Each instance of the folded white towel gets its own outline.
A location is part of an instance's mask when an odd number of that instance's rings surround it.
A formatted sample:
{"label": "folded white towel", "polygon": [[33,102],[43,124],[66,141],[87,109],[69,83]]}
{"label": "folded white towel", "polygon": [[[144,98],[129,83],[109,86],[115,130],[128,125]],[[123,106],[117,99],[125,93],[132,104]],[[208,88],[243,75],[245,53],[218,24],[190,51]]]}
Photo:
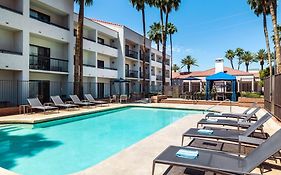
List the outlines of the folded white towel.
{"label": "folded white towel", "polygon": [[199,129],[198,132],[202,134],[210,134],[208,135],[213,134],[213,130],[203,129]]}
{"label": "folded white towel", "polygon": [[185,158],[190,159],[196,159],[194,158],[198,157],[199,153],[200,152],[192,150],[180,149],[176,154],[177,157]]}
{"label": "folded white towel", "polygon": [[208,118],[207,121],[210,122],[218,122],[218,119]]}

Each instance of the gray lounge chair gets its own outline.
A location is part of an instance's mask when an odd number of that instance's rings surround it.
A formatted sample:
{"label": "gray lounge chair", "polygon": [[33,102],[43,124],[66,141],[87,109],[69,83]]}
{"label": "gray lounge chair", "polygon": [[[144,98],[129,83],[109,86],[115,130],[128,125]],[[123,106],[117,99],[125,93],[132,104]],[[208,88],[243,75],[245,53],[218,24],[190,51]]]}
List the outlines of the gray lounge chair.
{"label": "gray lounge chair", "polygon": [[84,95],[87,100],[88,101],[92,103],[94,103],[98,105],[109,105],[109,103],[105,101],[99,101],[95,100],[91,94],[86,94]]}
{"label": "gray lounge chair", "polygon": [[34,109],[40,110],[44,112],[44,113],[49,110],[58,110],[59,113],[59,108],[52,106],[46,106],[42,104],[38,98],[31,98],[27,99],[27,100],[31,108],[31,110]]}
{"label": "gray lounge chair", "polygon": [[70,95],[71,100],[72,100],[75,105],[84,106],[89,106],[96,105],[94,103],[83,101],[81,101],[77,95]]}
{"label": "gray lounge chair", "polygon": [[253,132],[259,128],[267,121],[273,116],[267,112],[266,114],[249,127],[247,130],[243,131],[238,131],[221,129],[217,129],[211,130],[214,132],[210,134],[200,133],[198,128],[192,128],[185,132],[182,136],[182,144],[183,146],[185,136],[186,137],[199,138],[204,138],[220,140],[224,140],[237,142],[239,140],[239,136],[246,136],[244,137],[250,136]]}
{"label": "gray lounge chair", "polygon": [[249,122],[252,118],[260,109],[260,107],[258,107],[248,114],[245,115],[246,117],[242,119],[237,118],[238,120],[223,119],[219,119],[216,121],[213,119],[202,119],[197,123],[197,127],[198,129],[199,125],[223,125],[223,126],[244,127],[246,128],[252,125],[254,123]]}
{"label": "gray lounge chair", "polygon": [[249,112],[254,108],[256,107],[256,103],[253,103],[252,106],[247,109],[242,113],[219,113],[221,114],[213,113],[211,112],[206,115],[205,117],[208,118],[213,118],[211,117],[219,118],[223,117],[224,118],[233,118],[238,119],[236,118],[242,119],[248,117]]}
{"label": "gray lounge chair", "polygon": [[[262,143],[249,154],[245,157],[242,157],[235,155],[216,151],[197,148],[185,147],[170,146],[165,150],[161,154],[155,158],[153,162],[152,175],[154,174],[155,164],[162,164],[174,166],[179,166],[194,169],[205,171],[211,171],[216,173],[229,174],[240,174],[238,175],[252,174],[254,173],[250,173],[261,164],[272,156],[281,149],[281,144],[280,140],[281,136],[281,129],[274,134],[266,141]],[[177,157],[176,154],[180,149],[185,149],[193,151],[198,151],[198,156],[194,159],[189,159]]]}
{"label": "gray lounge chair", "polygon": [[77,108],[80,106],[73,104],[68,104],[64,103],[60,97],[61,96],[51,96],[51,100],[52,100],[55,106],[65,108],[67,109],[72,108]]}

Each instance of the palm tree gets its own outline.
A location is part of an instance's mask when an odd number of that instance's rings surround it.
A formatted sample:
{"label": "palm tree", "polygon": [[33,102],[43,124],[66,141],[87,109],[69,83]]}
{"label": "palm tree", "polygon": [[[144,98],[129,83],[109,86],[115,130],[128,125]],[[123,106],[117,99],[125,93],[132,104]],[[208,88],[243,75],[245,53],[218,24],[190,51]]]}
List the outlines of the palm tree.
{"label": "palm tree", "polygon": [[254,57],[252,53],[248,51],[247,51],[245,52],[244,52],[241,58],[241,60],[245,63],[246,71],[247,73],[249,71],[249,67],[250,63],[252,63],[254,61]]}
{"label": "palm tree", "polygon": [[143,32],[143,38],[142,55],[141,53],[143,64],[142,66],[143,80],[142,86],[143,96],[147,95],[145,94],[146,80],[145,63],[145,58],[147,49],[146,48],[146,28],[145,11],[145,6],[150,3],[150,0],[130,0],[130,1],[134,8],[136,8],[137,11],[141,11],[142,15]]}
{"label": "palm tree", "polygon": [[[176,33],[177,31],[177,29],[175,25],[171,23],[168,23],[167,32],[168,36],[169,34],[170,39],[170,43],[171,57],[171,65],[173,65],[173,48],[172,35]],[[172,67],[170,67],[170,68],[171,78],[172,76]],[[172,78],[171,80],[171,85],[172,83]]]}
{"label": "palm tree", "polygon": [[176,65],[178,64],[173,64],[172,69],[174,72],[178,72],[176,71],[180,70],[180,67]]}
{"label": "palm tree", "polygon": [[277,19],[277,0],[267,0],[267,2],[269,5],[270,12],[272,20],[274,35],[274,40],[276,56],[277,73],[281,73],[281,56],[280,39],[278,30]]}
{"label": "palm tree", "polygon": [[232,68],[233,69],[234,69],[233,60],[235,57],[236,56],[234,51],[229,49],[229,50],[226,51],[225,57],[230,61]]}
{"label": "palm tree", "polygon": [[264,61],[267,60],[267,55],[265,50],[264,49],[260,49],[255,56],[255,60],[258,61],[259,61],[261,68],[262,71],[264,68]]}
{"label": "palm tree", "polygon": [[240,70],[240,66],[242,63],[242,57],[244,54],[244,50],[241,48],[237,48],[235,51],[235,53],[238,58],[238,65],[237,69]]}
{"label": "palm tree", "polygon": [[[180,5],[181,1],[182,0],[153,0],[152,3],[152,4],[160,10],[160,20],[162,28],[162,59],[163,57],[162,66],[162,84],[163,84],[162,88],[162,92],[164,92],[164,87],[166,78],[165,75],[166,69],[165,65],[166,61],[166,48],[167,34],[167,30],[169,18],[169,14],[173,11],[171,10],[175,10],[177,11]],[[164,20],[164,13],[165,15],[165,23]]]}
{"label": "palm tree", "polygon": [[269,61],[270,65],[269,64],[270,75],[271,77],[272,73],[272,66],[271,55],[269,39],[268,31],[267,26],[267,20],[266,16],[270,14],[269,7],[266,2],[266,0],[248,0],[248,4],[249,4],[251,8],[258,17],[262,14],[263,16],[263,25],[265,38],[267,51],[267,57]]}
{"label": "palm tree", "polygon": [[186,66],[188,71],[189,73],[190,71],[191,66],[198,66],[197,61],[194,57],[193,59],[190,55],[186,56],[185,58],[181,60],[182,68]]}
{"label": "palm tree", "polygon": [[93,4],[93,0],[75,0],[73,1],[79,5],[78,25],[77,29],[76,42],[75,49],[74,68],[74,92],[75,94],[80,96],[81,98],[83,95],[83,36],[84,16],[84,9],[86,4],[86,6],[90,6]]}
{"label": "palm tree", "polygon": [[160,23],[158,22],[159,23],[154,22],[150,27],[150,30],[148,32],[148,36],[151,40],[155,42],[157,46],[157,50],[159,51],[159,46],[161,42],[161,32],[162,28]]}

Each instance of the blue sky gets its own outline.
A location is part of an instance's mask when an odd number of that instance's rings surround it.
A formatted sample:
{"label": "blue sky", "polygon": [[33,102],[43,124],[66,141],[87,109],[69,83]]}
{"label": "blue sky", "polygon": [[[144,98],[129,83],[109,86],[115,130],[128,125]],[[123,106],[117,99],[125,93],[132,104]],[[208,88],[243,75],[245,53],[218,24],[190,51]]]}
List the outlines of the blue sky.
{"label": "blue sky", "polygon": [[[262,19],[261,17],[257,18],[250,9],[247,3],[247,0],[183,0],[178,11],[171,14],[170,21],[176,25],[178,29],[178,33],[174,35],[174,63],[180,65],[180,60],[187,55],[191,55],[198,60],[199,67],[192,68],[192,70],[203,70],[214,67],[214,59],[220,57],[224,57],[226,49],[233,49],[240,47],[251,52],[255,52],[262,48],[265,48]],[[136,11],[132,6],[128,0],[94,0],[94,5],[86,8],[84,16],[112,22],[122,24],[142,34],[142,24],[141,13]],[[159,21],[159,11],[154,8],[147,8],[146,12],[147,30],[152,23]],[[250,64],[250,69],[259,68],[257,63]],[[269,15],[268,19],[269,31],[271,31],[271,19]],[[225,59],[226,66],[230,66],[229,61]],[[74,11],[78,13],[78,7],[76,4]],[[242,69],[245,69],[243,64]],[[186,70],[184,67],[182,71]]]}

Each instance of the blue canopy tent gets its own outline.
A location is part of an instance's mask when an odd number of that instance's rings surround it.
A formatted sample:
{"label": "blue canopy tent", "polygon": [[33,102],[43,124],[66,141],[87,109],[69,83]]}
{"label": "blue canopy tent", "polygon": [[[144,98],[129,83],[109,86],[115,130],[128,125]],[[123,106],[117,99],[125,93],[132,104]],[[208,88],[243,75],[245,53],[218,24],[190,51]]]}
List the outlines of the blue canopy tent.
{"label": "blue canopy tent", "polygon": [[206,88],[206,100],[210,100],[211,98],[211,91],[213,84],[213,82],[218,81],[231,81],[232,90],[232,94],[231,99],[232,101],[236,101],[237,100],[236,97],[236,77],[223,72],[219,72],[219,73],[214,74],[210,76],[206,77],[206,83],[207,81]]}

